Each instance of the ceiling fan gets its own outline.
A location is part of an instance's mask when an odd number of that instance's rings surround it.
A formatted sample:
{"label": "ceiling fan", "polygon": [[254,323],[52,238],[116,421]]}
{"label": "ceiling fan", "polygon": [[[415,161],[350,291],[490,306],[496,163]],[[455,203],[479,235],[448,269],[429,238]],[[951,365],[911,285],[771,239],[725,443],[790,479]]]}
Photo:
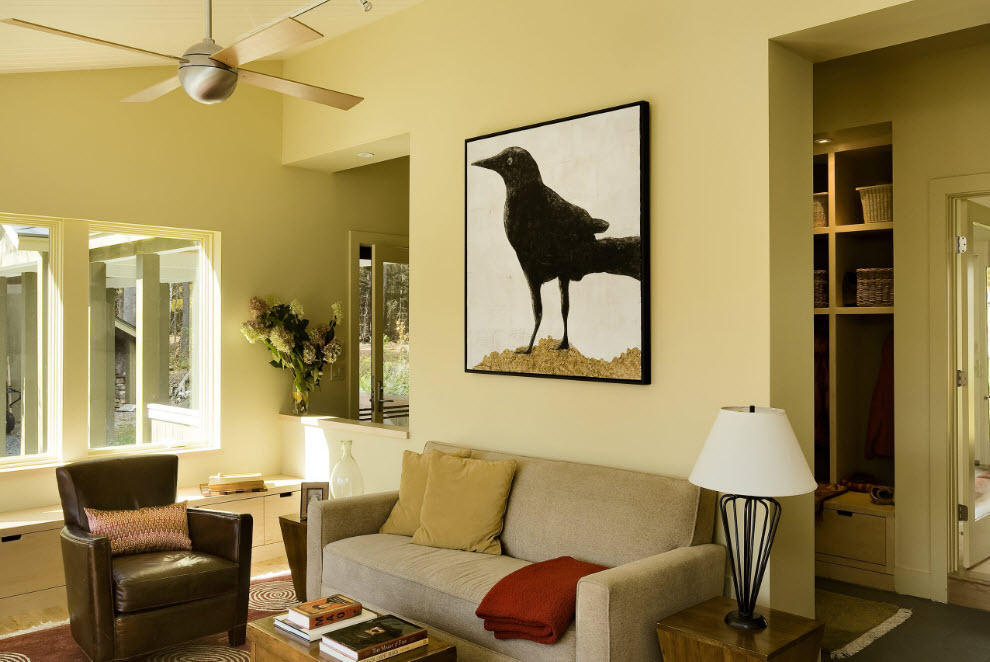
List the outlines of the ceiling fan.
{"label": "ceiling fan", "polygon": [[[229,98],[236,88],[239,80],[251,85],[341,109],[348,110],[364,99],[360,97],[241,68],[245,64],[322,37],[322,34],[298,21],[295,17],[326,2],[321,2],[250,35],[227,47],[220,47],[212,38],[212,0],[206,0],[206,38],[186,49],[181,57],[159,53],[87,36],[13,18],[0,19],[2,23],[164,59],[178,63],[177,75],[127,97],[123,102],[145,102],[152,101],[181,86],[190,98],[203,104],[217,104]],[[372,8],[369,0],[358,0],[367,12]]]}

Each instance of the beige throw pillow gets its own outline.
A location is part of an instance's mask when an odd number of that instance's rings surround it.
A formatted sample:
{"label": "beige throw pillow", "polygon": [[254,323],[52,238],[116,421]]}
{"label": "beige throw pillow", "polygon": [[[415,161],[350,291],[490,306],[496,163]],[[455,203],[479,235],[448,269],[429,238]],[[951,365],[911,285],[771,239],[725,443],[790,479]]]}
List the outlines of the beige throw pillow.
{"label": "beige throw pillow", "polygon": [[501,553],[500,535],[509,494],[516,467],[516,461],[491,461],[453,457],[439,454],[430,457],[430,470],[420,517],[421,525],[412,538],[413,543],[429,546],[478,552],[497,555]]}
{"label": "beige throw pillow", "polygon": [[[412,536],[420,526],[420,517],[429,471],[429,460],[432,455],[445,454],[436,450],[423,454],[406,450],[403,455],[399,491],[399,498],[386,522],[380,529],[380,533]],[[452,451],[448,454],[458,457],[469,457],[472,451],[465,449]]]}

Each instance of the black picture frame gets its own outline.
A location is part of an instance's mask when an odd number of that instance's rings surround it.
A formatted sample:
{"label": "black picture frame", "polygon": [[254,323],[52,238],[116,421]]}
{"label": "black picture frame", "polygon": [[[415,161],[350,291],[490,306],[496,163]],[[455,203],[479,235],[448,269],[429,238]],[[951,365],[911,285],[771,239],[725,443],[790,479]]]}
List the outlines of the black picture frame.
{"label": "black picture frame", "polygon": [[328,499],[330,495],[329,482],[302,482],[300,486],[300,521],[307,521],[307,512],[310,501],[315,500],[322,501]]}
{"label": "black picture frame", "polygon": [[[465,373],[514,376],[642,385],[651,384],[651,335],[650,262],[650,128],[649,105],[648,101],[638,101],[490,133],[466,139],[464,146],[464,361]],[[641,373],[639,379],[627,379],[576,375],[502,371],[472,368],[469,363],[469,295],[468,278],[471,258],[469,243],[469,212],[470,204],[468,183],[470,164],[468,151],[471,144],[483,140],[527,130],[559,124],[597,115],[633,108],[639,108],[639,158],[640,260],[640,331]]]}

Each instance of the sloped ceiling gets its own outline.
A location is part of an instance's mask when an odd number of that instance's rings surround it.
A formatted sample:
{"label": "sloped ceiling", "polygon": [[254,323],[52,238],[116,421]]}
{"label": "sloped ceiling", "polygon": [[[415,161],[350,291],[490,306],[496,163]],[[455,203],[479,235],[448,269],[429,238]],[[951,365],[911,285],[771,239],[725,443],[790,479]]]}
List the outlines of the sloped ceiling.
{"label": "sloped ceiling", "polygon": [[[205,0],[0,0],[0,18],[16,18],[161,53],[177,55],[204,37]],[[161,66],[162,60],[12,26],[0,23],[0,73],[77,70],[124,67]],[[213,0],[213,37],[222,47],[269,24],[319,3],[314,0]],[[372,0],[373,10],[365,13],[357,0],[330,0],[298,18],[323,34],[324,38],[280,55],[291,55],[414,5],[422,0]]]}

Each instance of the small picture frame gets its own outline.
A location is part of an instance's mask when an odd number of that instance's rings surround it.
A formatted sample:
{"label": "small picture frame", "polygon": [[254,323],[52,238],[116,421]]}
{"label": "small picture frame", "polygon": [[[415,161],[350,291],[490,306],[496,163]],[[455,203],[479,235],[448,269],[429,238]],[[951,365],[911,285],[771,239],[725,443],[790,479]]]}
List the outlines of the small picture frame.
{"label": "small picture frame", "polygon": [[302,482],[300,490],[300,521],[306,521],[308,505],[312,501],[321,501],[329,498],[329,482]]}

